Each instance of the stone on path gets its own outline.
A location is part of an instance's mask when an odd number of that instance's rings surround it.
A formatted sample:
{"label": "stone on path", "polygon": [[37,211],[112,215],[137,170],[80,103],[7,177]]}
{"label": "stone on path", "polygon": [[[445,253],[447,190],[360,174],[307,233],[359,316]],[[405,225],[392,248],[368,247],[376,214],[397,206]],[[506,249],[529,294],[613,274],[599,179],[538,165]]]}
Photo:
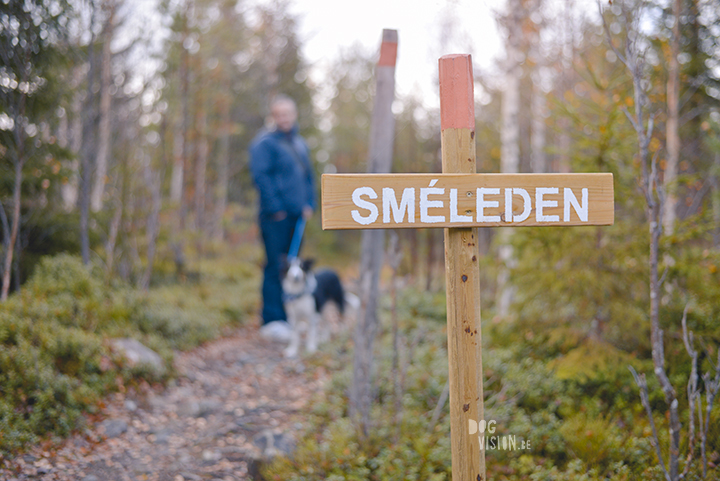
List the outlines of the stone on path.
{"label": "stone on path", "polygon": [[128,428],[128,424],[124,420],[118,419],[107,419],[100,424],[104,431],[106,438],[113,438],[117,437],[126,432]]}
{"label": "stone on path", "polygon": [[158,354],[135,339],[129,338],[119,338],[110,340],[112,348],[126,358],[130,366],[143,365],[150,367],[156,375],[162,375],[167,371],[163,360]]}
{"label": "stone on path", "polygon": [[277,433],[270,429],[265,429],[253,438],[253,444],[259,448],[261,452],[261,455],[266,461],[278,455],[290,455],[294,450],[295,446],[295,442],[291,435],[284,433]]}

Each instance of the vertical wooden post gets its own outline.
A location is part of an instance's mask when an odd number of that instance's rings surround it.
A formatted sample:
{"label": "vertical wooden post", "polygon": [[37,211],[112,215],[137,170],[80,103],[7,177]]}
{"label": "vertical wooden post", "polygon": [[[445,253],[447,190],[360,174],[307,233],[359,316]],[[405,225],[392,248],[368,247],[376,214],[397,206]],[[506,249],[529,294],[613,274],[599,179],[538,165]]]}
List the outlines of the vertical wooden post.
{"label": "vertical wooden post", "polygon": [[[355,418],[364,437],[368,434],[372,396],[373,345],[378,325],[377,315],[379,291],[379,279],[383,261],[385,234],[384,230],[365,230],[362,234],[361,245],[360,286],[361,308],[356,326],[355,349],[353,367],[353,381],[350,391],[350,404],[351,416]],[[367,173],[387,173],[391,172],[395,121],[392,111],[395,89],[395,69],[398,41],[397,30],[384,29],[379,59],[376,69],[376,91],[372,117],[367,168]]]}
{"label": "vertical wooden post", "polygon": [[[483,417],[483,401],[480,310],[480,285],[478,261],[479,253],[476,228],[445,228],[444,232],[447,304],[447,319],[452,462],[452,476],[454,481],[486,481],[484,453],[481,449],[478,434],[470,434],[470,422],[479,422]],[[439,58],[439,77],[441,120],[442,173],[476,173],[474,100],[471,55],[449,55]],[[457,194],[471,196],[476,193],[468,191]]]}

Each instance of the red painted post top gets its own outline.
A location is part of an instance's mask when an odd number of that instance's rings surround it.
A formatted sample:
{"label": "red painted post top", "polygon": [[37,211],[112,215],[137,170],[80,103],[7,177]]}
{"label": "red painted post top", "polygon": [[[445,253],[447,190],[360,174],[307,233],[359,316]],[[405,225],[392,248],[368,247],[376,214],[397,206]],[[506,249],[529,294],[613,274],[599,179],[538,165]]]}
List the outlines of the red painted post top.
{"label": "red painted post top", "polygon": [[441,124],[441,131],[450,128],[468,128],[475,131],[474,98],[474,88],[471,55],[467,54],[454,54],[444,56],[439,59],[439,77]]}
{"label": "red painted post top", "polygon": [[383,31],[382,41],[380,51],[380,57],[378,62],[378,66],[386,66],[395,67],[396,63],[398,44],[398,35],[397,30],[385,29]]}

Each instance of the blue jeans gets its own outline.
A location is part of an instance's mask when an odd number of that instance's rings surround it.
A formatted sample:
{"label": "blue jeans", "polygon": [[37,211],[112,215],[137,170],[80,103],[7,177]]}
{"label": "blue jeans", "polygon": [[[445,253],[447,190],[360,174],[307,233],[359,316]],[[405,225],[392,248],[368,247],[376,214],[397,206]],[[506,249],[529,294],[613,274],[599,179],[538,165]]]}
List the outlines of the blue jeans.
{"label": "blue jeans", "polygon": [[262,324],[278,320],[288,320],[283,305],[283,294],[280,276],[280,265],[282,257],[288,254],[293,235],[299,216],[288,214],[283,220],[277,221],[262,215],[259,222],[266,253],[266,264],[264,270],[264,276],[262,288],[263,305],[262,310]]}

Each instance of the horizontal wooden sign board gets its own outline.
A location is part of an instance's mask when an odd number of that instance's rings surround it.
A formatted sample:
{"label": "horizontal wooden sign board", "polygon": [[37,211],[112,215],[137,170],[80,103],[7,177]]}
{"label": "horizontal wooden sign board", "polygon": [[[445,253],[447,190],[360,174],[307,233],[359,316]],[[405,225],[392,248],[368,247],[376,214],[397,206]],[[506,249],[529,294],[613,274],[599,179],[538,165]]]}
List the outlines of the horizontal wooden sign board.
{"label": "horizontal wooden sign board", "polygon": [[543,226],[613,225],[614,220],[614,200],[613,177],[611,173],[592,173],[588,174],[326,174],[322,176],[322,229],[434,228],[441,227]]}

